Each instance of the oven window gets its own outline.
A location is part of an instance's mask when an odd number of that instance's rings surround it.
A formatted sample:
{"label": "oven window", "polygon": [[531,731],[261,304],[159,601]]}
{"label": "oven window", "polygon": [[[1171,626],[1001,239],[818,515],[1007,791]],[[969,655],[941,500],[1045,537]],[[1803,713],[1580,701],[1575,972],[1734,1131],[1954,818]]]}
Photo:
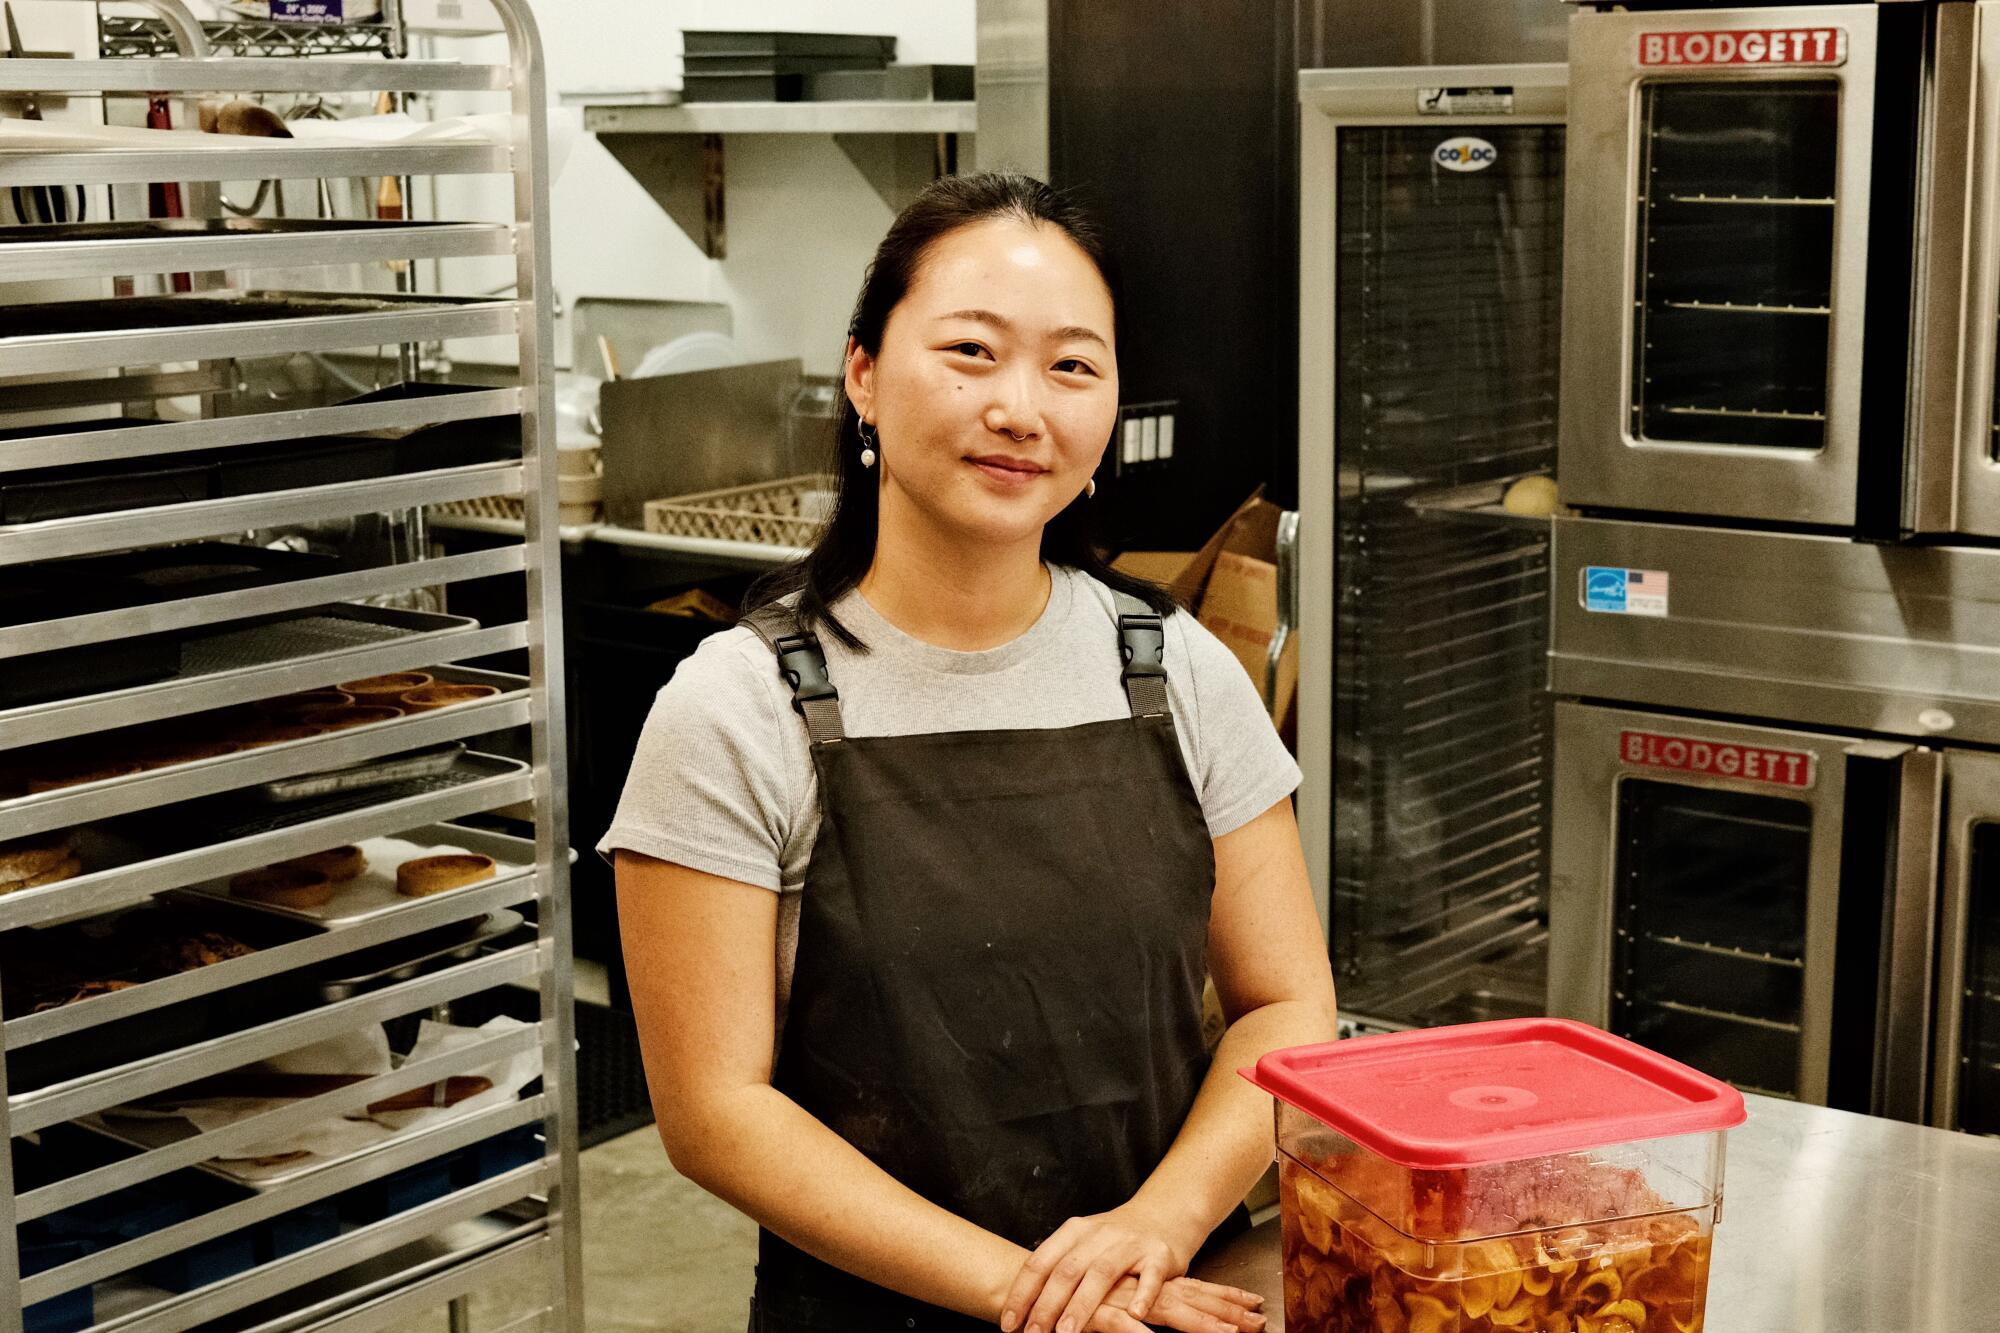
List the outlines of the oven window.
{"label": "oven window", "polygon": [[1726,83],[1674,82],[1643,85],[1633,339],[1631,434],[1640,440],[1815,449],[1824,444],[1827,409],[1839,95],[1837,79]]}
{"label": "oven window", "polygon": [[1966,991],[1964,997],[1964,1025],[1959,1048],[1960,1065],[1958,1127],[1976,1133],[2000,1135],[2000,824],[1982,823],[1973,829],[1969,886],[1969,928],[1966,943]]}
{"label": "oven window", "polygon": [[1620,784],[1613,952],[1613,1031],[1746,1089],[1784,1096],[1796,1096],[1800,1049],[1812,810],[1798,800],[1629,778]]}

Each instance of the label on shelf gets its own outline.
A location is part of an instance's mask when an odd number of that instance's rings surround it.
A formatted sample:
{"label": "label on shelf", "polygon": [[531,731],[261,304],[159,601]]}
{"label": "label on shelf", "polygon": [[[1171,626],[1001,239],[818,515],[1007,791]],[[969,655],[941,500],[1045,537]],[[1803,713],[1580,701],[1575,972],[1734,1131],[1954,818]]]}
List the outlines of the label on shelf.
{"label": "label on shelf", "polygon": [[[268,0],[269,17],[274,21],[289,22],[335,24],[350,20],[348,0]],[[354,13],[353,18],[372,18],[379,14],[379,6],[370,4],[369,8],[371,12],[365,15]]]}

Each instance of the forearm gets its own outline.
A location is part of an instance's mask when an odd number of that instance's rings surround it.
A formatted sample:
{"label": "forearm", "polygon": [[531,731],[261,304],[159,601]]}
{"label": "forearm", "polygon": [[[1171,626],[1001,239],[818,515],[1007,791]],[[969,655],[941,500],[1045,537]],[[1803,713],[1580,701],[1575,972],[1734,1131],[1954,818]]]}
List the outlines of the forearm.
{"label": "forearm", "polygon": [[803,1251],[866,1280],[923,1301],[996,1322],[1003,1296],[1030,1252],[930,1202],[898,1182],[791,1099],[768,1085],[746,1087],[716,1102],[701,1117],[701,1130],[676,1136],[674,1159],[683,1173]]}
{"label": "forearm", "polygon": [[1241,1016],[1225,1033],[1193,1106],[1171,1148],[1134,1199],[1149,1212],[1170,1220],[1186,1259],[1244,1197],[1275,1158],[1271,1098],[1236,1073],[1272,1050],[1335,1039],[1332,1013],[1307,1000],[1287,1000],[1266,1005]]}

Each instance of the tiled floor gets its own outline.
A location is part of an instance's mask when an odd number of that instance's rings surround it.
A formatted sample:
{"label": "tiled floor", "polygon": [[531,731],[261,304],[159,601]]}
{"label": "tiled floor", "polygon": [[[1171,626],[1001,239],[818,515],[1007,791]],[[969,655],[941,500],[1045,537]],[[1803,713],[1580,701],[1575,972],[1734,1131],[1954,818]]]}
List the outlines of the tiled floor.
{"label": "tiled floor", "polygon": [[[586,1331],[598,1333],[744,1333],[757,1243],[755,1223],[677,1174],[670,1163],[655,1128],[650,1126],[583,1152],[581,1160]],[[477,1293],[471,1307],[471,1333],[503,1328],[515,1311],[531,1307],[519,1294],[500,1287]],[[434,1330],[447,1326],[441,1312]]]}

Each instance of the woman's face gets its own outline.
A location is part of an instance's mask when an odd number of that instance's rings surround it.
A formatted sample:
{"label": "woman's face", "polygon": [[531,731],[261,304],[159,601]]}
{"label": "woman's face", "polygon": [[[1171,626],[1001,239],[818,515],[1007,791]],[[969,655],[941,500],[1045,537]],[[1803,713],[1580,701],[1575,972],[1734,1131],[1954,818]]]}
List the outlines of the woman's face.
{"label": "woman's face", "polygon": [[954,230],[930,246],[911,287],[890,315],[876,356],[852,345],[847,364],[847,390],[861,416],[876,427],[885,508],[905,500],[930,522],[982,542],[1013,543],[1031,539],[1084,489],[1116,425],[1118,394],[1111,295],[1092,260],[1059,229],[1011,220],[987,220]]}

